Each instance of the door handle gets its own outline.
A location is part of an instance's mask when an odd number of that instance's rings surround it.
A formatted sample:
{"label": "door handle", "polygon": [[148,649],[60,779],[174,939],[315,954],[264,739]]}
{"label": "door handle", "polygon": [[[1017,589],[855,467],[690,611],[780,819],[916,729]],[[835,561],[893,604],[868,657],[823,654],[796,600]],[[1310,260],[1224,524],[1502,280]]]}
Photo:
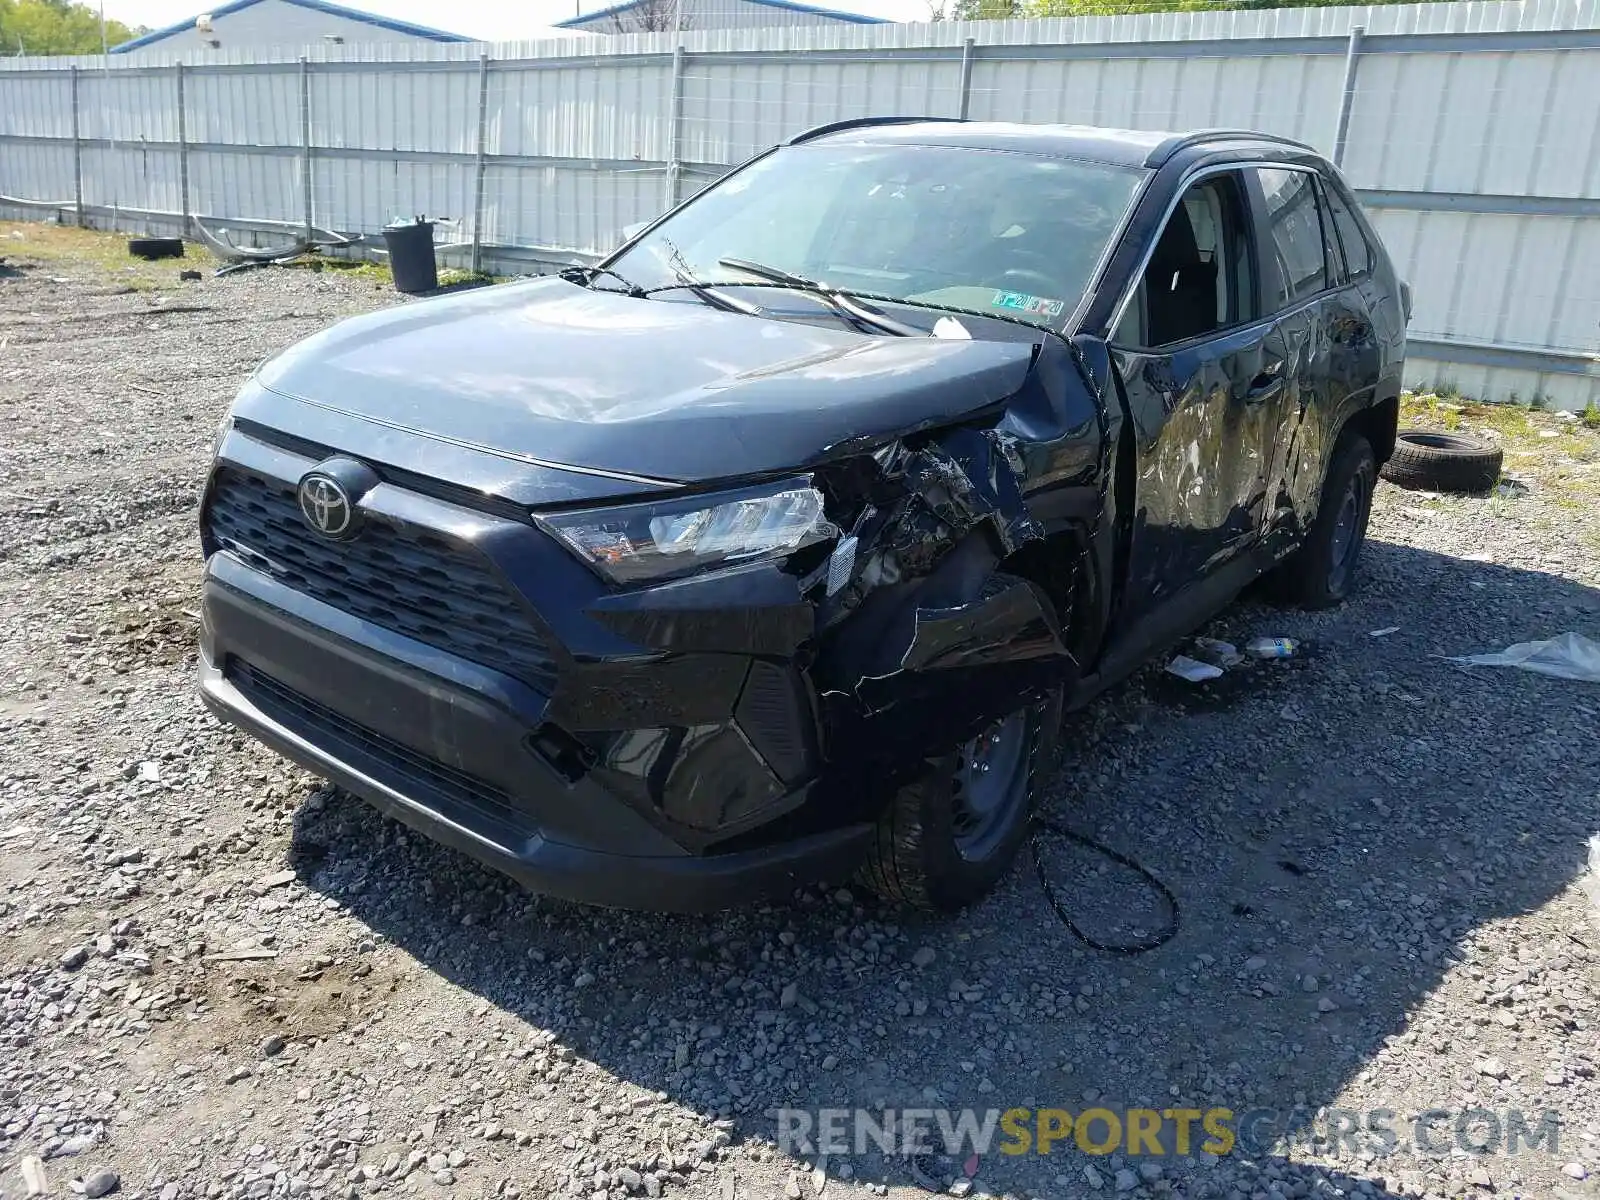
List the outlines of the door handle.
{"label": "door handle", "polygon": [[1246,403],[1259,404],[1278,395],[1283,390],[1284,382],[1280,367],[1262,372],[1252,379],[1244,397]]}

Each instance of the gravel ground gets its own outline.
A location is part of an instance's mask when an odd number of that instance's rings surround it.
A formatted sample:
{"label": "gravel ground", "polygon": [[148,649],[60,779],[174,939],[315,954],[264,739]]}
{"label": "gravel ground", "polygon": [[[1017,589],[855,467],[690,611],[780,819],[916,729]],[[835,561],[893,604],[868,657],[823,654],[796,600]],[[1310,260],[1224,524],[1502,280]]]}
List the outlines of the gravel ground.
{"label": "gravel ground", "polygon": [[[1088,951],[1049,912],[1032,871],[1020,868],[993,899],[956,920],[925,921],[841,888],[704,920],[586,910],[537,898],[336,793],[205,715],[194,694],[195,502],[217,418],[257,360],[339,317],[398,299],[366,278],[274,270],[178,285],[175,267],[141,280],[0,230],[0,515],[0,1191],[159,1197],[403,1194],[804,1199],[948,1188],[956,1196],[1591,1196],[1600,1167],[1595,925],[1581,881],[1588,836],[1600,828],[1600,688],[1508,671],[1466,673],[1438,659],[1572,630],[1600,636],[1600,437],[1550,416],[1483,417],[1521,485],[1484,499],[1380,491],[1359,599],[1331,614],[1280,613],[1246,598],[1207,632],[1239,641],[1260,633],[1306,638],[1306,653],[1198,688],[1151,670],[1069,721],[1051,812],[1148,865],[1180,898],[1180,933],[1158,952],[1122,958]],[[1066,1139],[1049,1154],[937,1158],[788,1154],[774,1144],[778,1108],[1090,1107],[1274,1110],[1291,1137],[1222,1154],[1087,1155]],[[1042,865],[1084,927],[1107,939],[1157,927],[1164,911],[1138,876],[1080,848],[1049,846]],[[1454,1118],[1472,1109],[1559,1114],[1559,1134],[1519,1154],[1470,1152]],[[1330,1140],[1344,1116],[1396,1113],[1393,1151],[1371,1136]],[[1478,410],[1433,404],[1421,417],[1473,429]],[[1413,1120],[1437,1108],[1436,1143],[1414,1145]]]}

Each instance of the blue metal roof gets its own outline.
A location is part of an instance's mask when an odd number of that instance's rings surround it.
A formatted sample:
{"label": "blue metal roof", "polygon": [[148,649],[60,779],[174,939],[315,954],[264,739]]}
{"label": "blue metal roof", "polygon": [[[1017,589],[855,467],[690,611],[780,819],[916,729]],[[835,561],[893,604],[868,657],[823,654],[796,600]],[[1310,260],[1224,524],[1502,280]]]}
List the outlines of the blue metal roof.
{"label": "blue metal roof", "polygon": [[[281,0],[281,2],[329,15],[356,21],[389,31],[436,42],[463,43],[477,39],[389,18],[322,0]],[[198,15],[187,20],[143,35],[110,48],[109,53],[123,53],[138,49],[194,28]],[[248,8],[262,0],[233,0],[203,13],[217,19]]]}
{"label": "blue metal roof", "polygon": [[[820,7],[789,0],[743,0],[741,2],[782,10],[826,17],[848,23],[865,24],[892,23],[886,19]],[[611,17],[651,2],[651,0],[626,0],[620,3],[556,23],[553,28],[580,28],[599,18]]]}

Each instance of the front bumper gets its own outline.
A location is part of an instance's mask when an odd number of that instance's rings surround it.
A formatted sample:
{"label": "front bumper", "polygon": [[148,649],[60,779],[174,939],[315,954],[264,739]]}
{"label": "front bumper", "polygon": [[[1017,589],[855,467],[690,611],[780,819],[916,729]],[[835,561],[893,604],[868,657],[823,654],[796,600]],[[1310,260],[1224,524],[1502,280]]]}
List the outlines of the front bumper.
{"label": "front bumper", "polygon": [[759,581],[722,581],[742,606],[730,621],[699,585],[612,595],[568,553],[525,522],[383,481],[359,500],[365,528],[345,544],[319,541],[303,525],[292,496],[295,484],[319,459],[237,427],[227,434],[201,512],[207,559],[202,599],[201,690],[217,715],[423,832],[550,894],[580,901],[650,909],[705,910],[848,874],[866,849],[873,813],[844,803],[842,789],[819,787],[815,722],[805,685],[781,637],[797,638],[795,585],[784,576],[764,601]]}
{"label": "front bumper", "polygon": [[[481,694],[372,653],[260,603],[210,574],[206,585],[200,679],[203,699],[211,711],[277,751],[435,840],[459,850],[542,893],[580,902],[663,911],[705,911],[787,892],[800,883],[846,877],[865,852],[870,827],[851,826],[739,852],[695,854],[675,845],[619,798],[591,780],[567,781],[524,748],[524,724]],[[474,772],[448,766],[443,757],[469,755]],[[503,786],[508,768],[517,777],[514,793]],[[235,652],[248,645],[249,662]]]}

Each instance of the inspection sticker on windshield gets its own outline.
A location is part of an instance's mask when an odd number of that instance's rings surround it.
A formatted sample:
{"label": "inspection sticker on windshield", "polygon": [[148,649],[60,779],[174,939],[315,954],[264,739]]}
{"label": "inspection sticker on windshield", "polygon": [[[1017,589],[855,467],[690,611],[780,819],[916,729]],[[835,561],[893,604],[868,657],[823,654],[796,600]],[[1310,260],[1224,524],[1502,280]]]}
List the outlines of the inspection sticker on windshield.
{"label": "inspection sticker on windshield", "polygon": [[1060,316],[1066,307],[1063,301],[1028,294],[996,290],[991,300],[991,306],[1031,315],[1050,317]]}

